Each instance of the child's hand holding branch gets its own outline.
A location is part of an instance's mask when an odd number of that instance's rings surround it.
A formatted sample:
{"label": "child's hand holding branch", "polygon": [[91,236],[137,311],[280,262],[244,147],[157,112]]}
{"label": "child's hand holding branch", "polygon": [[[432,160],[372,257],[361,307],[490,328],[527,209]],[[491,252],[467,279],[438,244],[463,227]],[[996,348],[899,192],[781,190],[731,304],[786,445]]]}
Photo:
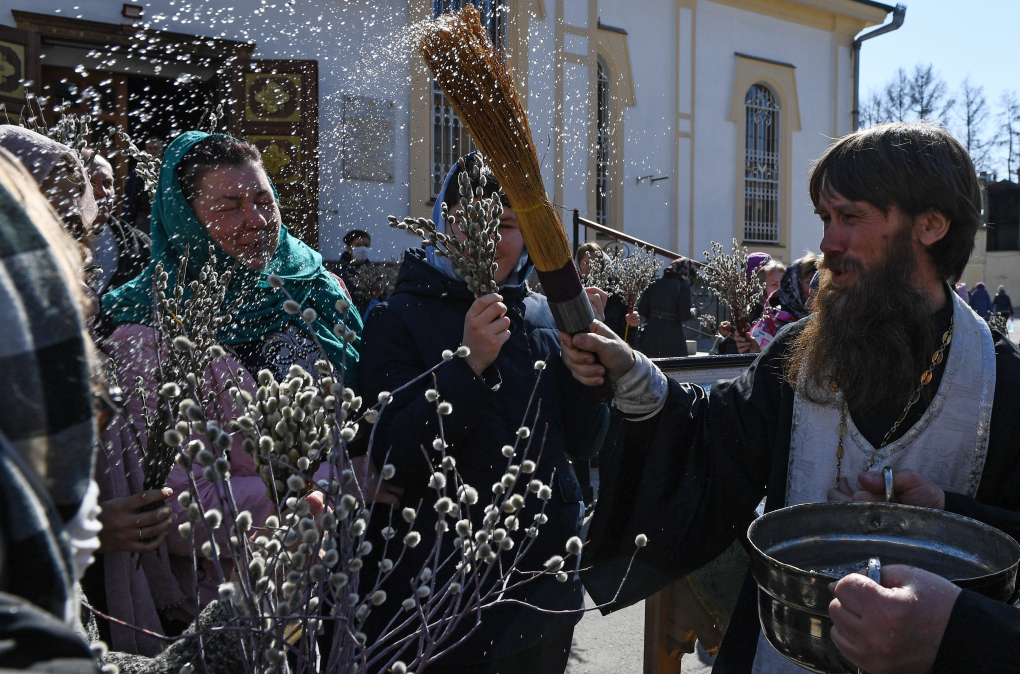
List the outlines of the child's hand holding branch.
{"label": "child's hand holding branch", "polygon": [[501,347],[510,337],[510,319],[505,316],[507,309],[500,295],[493,293],[477,298],[468,311],[465,319],[462,343],[471,350],[465,361],[479,377],[495,360]]}

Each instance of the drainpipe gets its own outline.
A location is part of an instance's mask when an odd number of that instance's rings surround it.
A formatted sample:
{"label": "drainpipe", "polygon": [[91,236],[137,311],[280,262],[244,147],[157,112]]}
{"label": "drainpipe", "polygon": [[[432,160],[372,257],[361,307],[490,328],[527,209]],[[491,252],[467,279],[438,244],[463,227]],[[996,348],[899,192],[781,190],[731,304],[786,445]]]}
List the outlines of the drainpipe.
{"label": "drainpipe", "polygon": [[859,108],[860,86],[860,55],[861,45],[864,41],[897,30],[903,25],[907,7],[902,4],[897,4],[893,11],[892,21],[856,38],[853,43],[853,57],[854,65],[853,84],[854,88],[853,93],[852,126],[853,131],[858,131],[860,112]]}

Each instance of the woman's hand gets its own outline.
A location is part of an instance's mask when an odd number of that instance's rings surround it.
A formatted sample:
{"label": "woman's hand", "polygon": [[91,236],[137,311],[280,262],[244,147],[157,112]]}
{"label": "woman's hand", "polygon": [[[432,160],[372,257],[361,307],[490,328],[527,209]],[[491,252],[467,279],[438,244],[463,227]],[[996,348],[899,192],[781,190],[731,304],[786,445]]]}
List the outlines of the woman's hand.
{"label": "woman's hand", "polygon": [[166,505],[155,510],[138,512],[139,508],[168,498],[174,493],[169,487],[158,490],[151,490],[123,498],[110,500],[100,503],[101,512],[98,518],[103,526],[98,535],[100,542],[99,553],[126,552],[143,553],[152,551],[159,547],[165,537],[166,532],[175,520],[170,506]]}
{"label": "woman's hand", "polygon": [[636,310],[631,310],[627,315],[626,320],[629,326],[635,328],[640,326],[640,315]]}
{"label": "woman's hand", "polygon": [[734,329],[732,333],[740,354],[755,353],[761,353],[761,348],[755,339],[747,334],[746,334]]}
{"label": "woman's hand", "polygon": [[507,308],[499,294],[490,294],[476,299],[468,311],[465,319],[462,344],[471,350],[465,361],[479,377],[495,360],[501,347],[509,338],[510,319],[505,316]]}

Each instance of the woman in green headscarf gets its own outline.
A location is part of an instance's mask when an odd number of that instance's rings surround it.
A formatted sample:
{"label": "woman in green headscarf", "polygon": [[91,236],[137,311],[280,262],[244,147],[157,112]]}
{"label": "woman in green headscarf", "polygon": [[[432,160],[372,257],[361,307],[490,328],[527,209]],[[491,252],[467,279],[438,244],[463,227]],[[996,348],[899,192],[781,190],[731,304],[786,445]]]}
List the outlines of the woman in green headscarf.
{"label": "woman in green headscarf", "polygon": [[149,268],[133,281],[103,297],[104,316],[111,326],[130,324],[151,325],[152,308],[152,275],[158,261],[173,279],[180,261],[189,249],[187,278],[194,281],[208,258],[209,243],[216,245],[217,269],[221,273],[240,263],[223,305],[229,306],[242,297],[235,321],[220,330],[219,342],[232,348],[252,373],[266,366],[281,378],[295,361],[310,371],[318,353],[301,317],[284,312],[285,293],[270,286],[269,275],[276,275],[293,298],[319,315],[312,324],[313,332],[334,366],[345,371],[345,384],[352,387],[356,376],[357,340],[349,344],[333,331],[338,323],[360,335],[362,323],[356,311],[339,311],[336,301],[342,299],[349,305],[350,298],[338,279],[323,267],[321,256],[291,234],[281,223],[276,194],[254,146],[229,137],[193,131],[181,135],[166,149],[151,217],[152,259]]}
{"label": "woman in green headscarf", "polygon": [[[186,282],[197,280],[214,244],[219,274],[238,266],[223,303],[226,308],[241,300],[233,321],[220,329],[217,337],[228,353],[211,363],[206,373],[206,390],[220,391],[205,413],[225,425],[245,412],[227,392],[234,384],[254,395],[258,370],[268,368],[281,380],[295,362],[314,374],[314,362],[323,358],[315,339],[350,387],[356,374],[358,338],[348,341],[335,333],[360,335],[362,325],[356,310],[345,311],[351,300],[339,281],[322,267],[320,255],[289,234],[282,224],[275,192],[255,147],[230,137],[189,131],[176,139],[165,152],[151,219],[152,259],[149,268],[136,279],[102,297],[105,324],[114,329],[102,347],[116,362],[121,385],[133,388],[139,376],[141,389],[154,394],[159,384],[156,376],[161,349],[152,324],[152,284],[156,264],[161,261],[172,282],[187,250]],[[186,514],[173,494],[188,490],[188,473],[176,466],[163,490],[142,491],[141,449],[136,438],[145,443],[143,404],[153,409],[157,396],[126,396],[126,416],[115,418],[105,430],[95,472],[110,527],[99,556],[99,580],[85,592],[93,602],[106,602],[104,612],[155,632],[176,619],[180,628],[195,616],[197,607],[216,597],[217,574],[211,562],[199,556],[200,597],[194,597],[195,579],[191,563],[192,545],[202,543],[204,529],[196,528],[195,541],[182,538],[172,521],[186,521]],[[239,511],[248,510],[257,524],[274,510],[250,455],[243,450],[239,433],[230,452],[230,485]],[[118,650],[149,654],[160,651],[161,643],[113,623],[108,627]],[[309,326],[300,316],[284,311],[285,290],[304,308],[313,308],[318,316]],[[195,479],[206,508],[220,507],[216,496],[196,462]],[[229,576],[230,549],[226,525],[217,530],[222,565]],[[166,498],[166,508],[135,514],[136,507]],[[168,555],[142,555],[141,567],[131,556],[165,546]],[[282,290],[270,285],[271,276],[279,277]]]}

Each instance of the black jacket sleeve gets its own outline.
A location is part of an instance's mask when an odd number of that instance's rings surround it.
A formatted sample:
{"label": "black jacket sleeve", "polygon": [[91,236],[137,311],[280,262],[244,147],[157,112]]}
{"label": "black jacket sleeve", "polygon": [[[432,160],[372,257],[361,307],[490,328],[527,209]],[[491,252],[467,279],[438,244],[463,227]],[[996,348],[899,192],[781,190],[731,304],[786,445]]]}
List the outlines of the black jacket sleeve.
{"label": "black jacket sleeve", "polygon": [[979,672],[983,674],[1015,674],[1020,672],[1020,610],[1009,604],[995,601],[969,590],[963,590],[957,598],[942,640],[931,674],[958,674],[964,672]]}
{"label": "black jacket sleeve", "polygon": [[[429,451],[434,440],[440,435],[439,420],[436,403],[428,401],[423,395],[426,390],[435,386],[442,401],[452,403],[452,414],[442,417],[442,430],[448,444],[455,445],[470,431],[500,381],[498,370],[492,365],[479,378],[462,358],[455,358],[435,372],[435,382],[429,377],[396,395],[377,421],[372,440],[372,456],[378,467],[387,462],[395,466],[396,474],[391,482],[397,486],[422,485],[432,471],[423,448]],[[388,305],[380,304],[371,312],[363,334],[359,376],[366,402],[375,401],[381,391],[394,391],[420,375],[435,363],[427,362],[425,355],[420,353],[408,327]]]}
{"label": "black jacket sleeve", "polygon": [[945,495],[946,500],[945,507],[946,511],[974,519],[994,527],[1020,541],[1020,513],[980,502],[973,498],[948,491]]}
{"label": "black jacket sleeve", "polygon": [[715,558],[744,532],[764,494],[777,439],[784,384],[782,373],[782,339],[772,342],[750,368],[736,380],[715,382],[709,395],[699,386],[671,382],[663,410],[647,421],[625,421],[620,440],[602,465],[603,479],[584,560],[593,567],[581,575],[586,588],[597,603],[605,603],[613,597],[631,559],[637,534],[646,534],[648,545],[639,551],[613,610],[622,608],[652,594]]}

